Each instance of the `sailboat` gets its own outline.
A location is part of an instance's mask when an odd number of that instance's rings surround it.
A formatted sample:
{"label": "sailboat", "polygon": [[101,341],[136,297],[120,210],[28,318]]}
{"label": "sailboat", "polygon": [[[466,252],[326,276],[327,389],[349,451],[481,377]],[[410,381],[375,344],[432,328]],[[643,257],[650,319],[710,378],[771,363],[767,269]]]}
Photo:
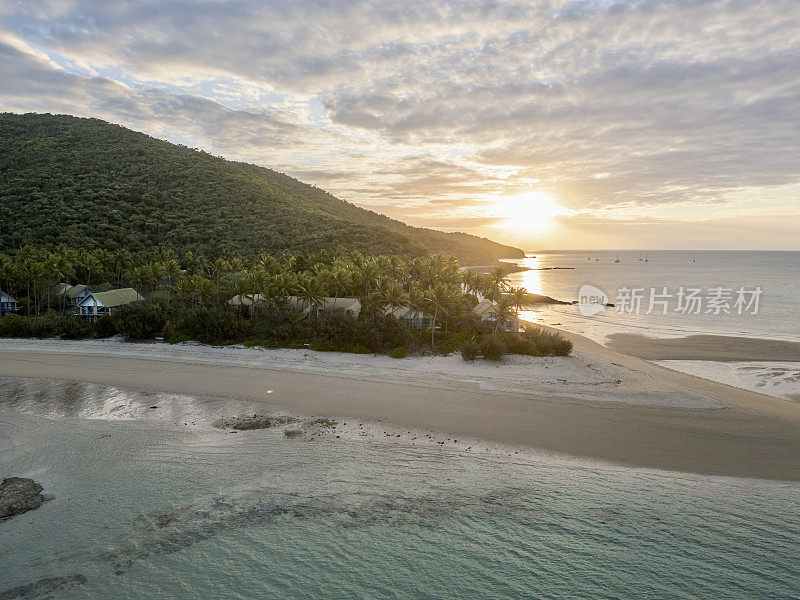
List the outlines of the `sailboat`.
{"label": "sailboat", "polygon": [[599,262],[599,259],[597,249],[595,252],[595,262]]}
{"label": "sailboat", "polygon": [[617,252],[616,259],[614,261],[615,263],[619,263],[621,262],[619,256],[619,252]]}

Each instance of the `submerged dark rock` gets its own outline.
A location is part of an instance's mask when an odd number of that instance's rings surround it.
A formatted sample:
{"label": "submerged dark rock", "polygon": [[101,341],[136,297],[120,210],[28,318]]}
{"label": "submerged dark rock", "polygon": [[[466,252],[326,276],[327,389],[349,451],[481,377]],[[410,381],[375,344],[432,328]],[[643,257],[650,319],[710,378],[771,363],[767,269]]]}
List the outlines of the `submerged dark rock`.
{"label": "submerged dark rock", "polygon": [[38,508],[43,503],[42,486],[31,479],[16,477],[4,478],[0,487],[0,521],[5,520],[15,515]]}
{"label": "submerged dark rock", "polygon": [[8,589],[0,592],[0,600],[8,600],[23,599],[27,600],[38,599],[42,599],[52,597],[54,593],[75,587],[85,585],[87,580],[84,574],[74,574],[65,576],[49,578],[43,579],[33,583]]}

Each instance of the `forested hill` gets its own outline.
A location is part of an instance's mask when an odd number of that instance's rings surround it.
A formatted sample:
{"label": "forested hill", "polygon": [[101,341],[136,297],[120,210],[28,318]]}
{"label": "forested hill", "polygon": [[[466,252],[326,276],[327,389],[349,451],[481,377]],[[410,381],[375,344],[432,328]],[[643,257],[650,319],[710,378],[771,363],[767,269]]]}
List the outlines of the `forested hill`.
{"label": "forested hill", "polygon": [[56,246],[62,243],[72,247],[143,250],[158,246],[182,252],[190,250],[208,255],[295,252],[358,250],[366,254],[403,254],[409,256],[437,253],[456,256],[463,264],[485,264],[501,257],[522,256],[522,251],[475,236],[416,228],[342,201],[324,191],[268,169],[244,163],[233,162],[173,144],[99,120],[65,116],[0,113],[0,251],[7,251],[27,244]]}

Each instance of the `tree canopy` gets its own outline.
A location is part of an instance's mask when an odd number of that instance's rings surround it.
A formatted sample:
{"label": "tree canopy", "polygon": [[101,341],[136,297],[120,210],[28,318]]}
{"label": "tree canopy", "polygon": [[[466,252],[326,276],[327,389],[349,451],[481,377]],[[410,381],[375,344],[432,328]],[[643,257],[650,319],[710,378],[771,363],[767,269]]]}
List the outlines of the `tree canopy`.
{"label": "tree canopy", "polygon": [[368,255],[399,254],[411,258],[433,253],[454,256],[463,264],[486,264],[502,257],[521,257],[523,251],[471,235],[415,228],[341,200],[320,189],[266,168],[227,160],[167,142],[97,119],[87,119],[61,115],[0,113],[0,251],[8,252],[29,244],[52,249],[62,245],[89,250],[96,249],[146,251],[158,246],[182,253],[253,256],[257,254],[358,251]]}

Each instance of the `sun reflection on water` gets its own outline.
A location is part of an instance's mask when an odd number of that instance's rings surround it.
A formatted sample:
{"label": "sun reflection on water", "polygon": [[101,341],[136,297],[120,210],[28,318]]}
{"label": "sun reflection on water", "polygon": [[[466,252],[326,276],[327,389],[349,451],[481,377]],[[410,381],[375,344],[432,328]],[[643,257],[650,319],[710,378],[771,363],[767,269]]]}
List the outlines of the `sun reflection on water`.
{"label": "sun reflection on water", "polygon": [[[514,263],[520,266],[528,268],[530,270],[510,274],[509,279],[509,284],[514,287],[524,287],[529,293],[536,294],[542,294],[542,287],[541,272],[542,260],[536,256],[527,256],[526,258],[514,260]],[[543,322],[544,316],[543,312],[539,310],[529,310],[523,309],[519,311],[520,319],[527,322],[538,323]]]}

